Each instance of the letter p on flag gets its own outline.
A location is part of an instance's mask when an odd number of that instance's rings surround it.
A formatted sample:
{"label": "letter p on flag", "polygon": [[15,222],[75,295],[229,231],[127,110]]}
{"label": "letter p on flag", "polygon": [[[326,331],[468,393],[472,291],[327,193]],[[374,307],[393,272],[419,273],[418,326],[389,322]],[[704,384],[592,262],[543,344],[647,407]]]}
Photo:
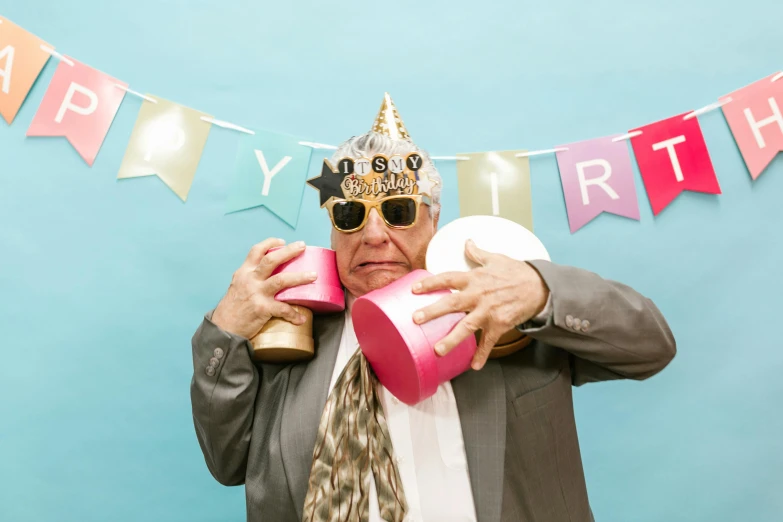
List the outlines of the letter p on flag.
{"label": "letter p on flag", "polygon": [[125,91],[116,85],[127,85],[97,70],[69,58],[75,65],[61,61],[56,69],[48,89],[30,126],[27,131],[27,136],[64,136],[88,164],[92,166],[125,95]]}

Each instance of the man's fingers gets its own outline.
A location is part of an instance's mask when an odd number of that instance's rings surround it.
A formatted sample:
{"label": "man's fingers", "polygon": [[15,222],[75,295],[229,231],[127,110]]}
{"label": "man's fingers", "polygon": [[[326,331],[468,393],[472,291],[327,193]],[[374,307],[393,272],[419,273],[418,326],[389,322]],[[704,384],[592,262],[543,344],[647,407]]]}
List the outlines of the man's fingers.
{"label": "man's fingers", "polygon": [[300,241],[288,245],[272,252],[267,252],[260,260],[255,270],[260,274],[263,279],[267,279],[279,265],[288,261],[299,255],[305,250],[305,243]]}
{"label": "man's fingers", "polygon": [[480,370],[485,364],[492,350],[501,336],[490,331],[484,330],[481,336],[480,342],[474,355],[471,366],[474,370]]}
{"label": "man's fingers", "polygon": [[271,311],[272,316],[280,318],[297,325],[303,324],[306,320],[306,318],[300,314],[290,305],[286,303],[278,301],[275,301]]}
{"label": "man's fingers", "polygon": [[414,283],[412,289],[415,294],[425,293],[437,290],[446,289],[455,289],[460,290],[464,289],[467,284],[468,278],[467,274],[463,272],[446,272],[444,273],[428,277]]}
{"label": "man's fingers", "polygon": [[285,244],[284,240],[277,238],[268,238],[254,245],[250,250],[246,258],[246,264],[253,267],[257,266],[266,253],[272,248],[284,245]]}
{"label": "man's fingers", "polygon": [[265,292],[269,297],[273,297],[279,292],[288,288],[311,283],[317,279],[317,274],[314,272],[282,272],[268,278],[263,284]]}
{"label": "man's fingers", "polygon": [[468,259],[482,266],[486,265],[490,260],[492,256],[497,255],[490,252],[480,249],[475,243],[472,239],[467,239],[465,247],[465,252]]}
{"label": "man's fingers", "polygon": [[470,307],[469,296],[463,293],[458,292],[443,296],[435,302],[417,311],[413,315],[413,319],[416,324],[422,324],[442,316],[455,312],[460,313],[468,311]]}
{"label": "man's fingers", "polygon": [[437,355],[441,356],[445,355],[467,338],[475,334],[476,331],[480,329],[481,321],[481,316],[474,311],[463,318],[444,338],[437,342],[434,348]]}

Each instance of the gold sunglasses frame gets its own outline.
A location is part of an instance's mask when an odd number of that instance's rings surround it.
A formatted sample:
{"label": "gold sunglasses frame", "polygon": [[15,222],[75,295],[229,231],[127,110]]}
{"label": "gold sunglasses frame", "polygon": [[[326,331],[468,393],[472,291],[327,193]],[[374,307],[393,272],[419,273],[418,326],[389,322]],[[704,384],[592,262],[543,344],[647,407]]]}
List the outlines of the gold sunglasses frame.
{"label": "gold sunglasses frame", "polygon": [[[330,198],[325,205],[328,211],[334,229],[340,232],[348,233],[352,233],[362,229],[365,225],[373,208],[377,209],[377,213],[385,223],[387,227],[399,230],[403,230],[413,227],[418,220],[419,208],[423,198],[423,194],[414,194],[410,195],[402,194],[383,197],[377,200]],[[384,215],[381,206],[383,202],[395,199],[413,199],[415,203],[415,211],[414,218],[411,224],[402,226],[390,224]],[[337,227],[334,220],[333,212],[333,208],[337,203],[351,201],[361,202],[365,208],[365,214],[361,223],[355,228],[348,230],[344,230]]]}

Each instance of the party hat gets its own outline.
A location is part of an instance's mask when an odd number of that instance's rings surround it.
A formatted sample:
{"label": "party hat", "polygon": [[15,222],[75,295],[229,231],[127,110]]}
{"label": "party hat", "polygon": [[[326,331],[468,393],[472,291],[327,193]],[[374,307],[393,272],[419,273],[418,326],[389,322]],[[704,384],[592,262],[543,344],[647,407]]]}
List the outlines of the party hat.
{"label": "party hat", "polygon": [[372,127],[372,131],[378,133],[386,135],[394,139],[405,139],[410,140],[410,137],[400,116],[388,92],[386,92],[381,107]]}

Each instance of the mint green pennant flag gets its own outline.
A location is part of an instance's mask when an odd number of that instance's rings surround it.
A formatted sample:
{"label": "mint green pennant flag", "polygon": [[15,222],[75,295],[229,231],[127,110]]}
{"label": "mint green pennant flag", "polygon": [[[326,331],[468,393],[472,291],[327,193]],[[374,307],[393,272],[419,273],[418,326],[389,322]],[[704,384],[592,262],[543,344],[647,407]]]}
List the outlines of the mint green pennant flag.
{"label": "mint green pennant flag", "polygon": [[265,207],[291,226],[296,228],[298,220],[312,149],[299,144],[299,139],[289,135],[261,130],[254,135],[242,134],[239,142],[235,163],[233,183],[229,192],[227,204],[227,212],[234,212],[260,206]]}

